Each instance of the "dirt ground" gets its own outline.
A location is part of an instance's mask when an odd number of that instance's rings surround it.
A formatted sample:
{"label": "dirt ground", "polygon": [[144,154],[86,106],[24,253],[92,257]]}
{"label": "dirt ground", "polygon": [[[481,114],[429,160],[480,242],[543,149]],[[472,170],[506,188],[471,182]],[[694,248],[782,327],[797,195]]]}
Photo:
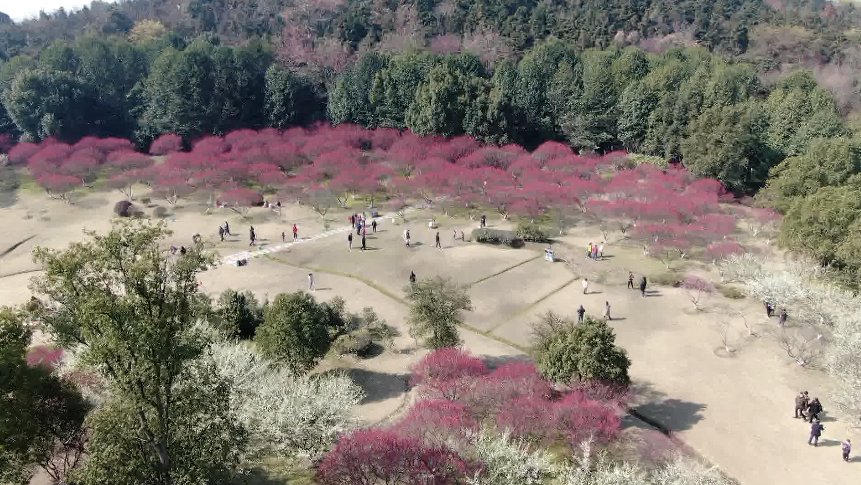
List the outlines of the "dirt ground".
{"label": "dirt ground", "polygon": [[[444,275],[468,286],[475,310],[466,314],[466,326],[461,332],[465,348],[494,362],[526,358],[531,322],[548,310],[571,316],[581,303],[591,315],[600,316],[609,301],[618,343],[627,350],[632,361],[631,375],[638,390],[637,411],[669,428],[684,443],[742,484],[861,484],[861,457],[848,464],[841,461],[839,442],[848,437],[861,444],[861,435],[829,405],[829,380],[820,371],[800,368],[784,355],[770,335],[777,321],[766,319],[760,303],[712,296],[696,311],[683,290],[652,285],[647,297],[626,288],[628,271],[651,275],[666,272],[661,263],[643,258],[641,249],[619,242],[606,245],[604,261],[588,261],[583,255],[587,243],[602,238],[598,229],[577,226],[553,246],[566,262],[544,262],[542,244],[516,250],[451,240],[452,228],[462,229],[468,234],[475,223],[437,215],[444,249],[434,249],[434,231],[426,227],[432,213],[421,210],[410,213],[408,222],[381,219],[378,234],[368,234],[369,251],[348,250],[345,231],[317,238],[322,232],[347,226],[347,211],[328,213],[329,227],[325,227],[321,217],[304,207],[287,205],[281,214],[261,208],[250,211],[249,220],[226,208],[207,213],[201,203],[194,201],[165,219],[174,234],[171,245],[189,244],[197,232],[224,257],[248,250],[248,226],[253,222],[262,248],[280,245],[283,230],[291,240],[290,227],[296,223],[305,242],[251,259],[247,267],[224,265],[200,275],[203,289],[214,296],[228,288],[253,290],[260,298],[307,288],[307,272],[315,273],[317,299],[343,297],[354,312],[368,306],[401,332],[392,348],[371,359],[328,358],[320,368],[344,368],[368,393],[355,414],[367,424],[385,422],[408,404],[408,368],[424,353],[408,335],[403,289],[412,270],[420,277]],[[35,246],[61,248],[84,238],[81,228],[104,231],[110,227],[112,203],[121,198],[115,193],[89,194],[72,205],[49,199],[39,192],[23,190],[17,203],[0,212],[0,289],[0,305],[21,304],[29,298],[28,280],[38,271],[29,254]],[[808,425],[792,418],[794,396],[801,389],[821,398],[826,409],[826,430],[818,448],[807,446]],[[218,243],[217,226],[227,220],[234,235]],[[407,249],[400,238],[405,227],[411,230],[414,246]],[[709,274],[706,264],[688,268],[700,274]],[[581,278],[590,279],[589,294],[583,295]],[[491,217],[491,225],[502,223]]]}

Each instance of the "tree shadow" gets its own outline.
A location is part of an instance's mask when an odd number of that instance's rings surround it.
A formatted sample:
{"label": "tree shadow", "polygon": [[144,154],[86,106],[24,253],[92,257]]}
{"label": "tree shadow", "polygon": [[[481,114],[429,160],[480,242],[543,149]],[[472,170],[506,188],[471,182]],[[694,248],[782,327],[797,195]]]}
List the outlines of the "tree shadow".
{"label": "tree shadow", "polygon": [[662,393],[653,389],[648,385],[634,391],[640,398],[642,404],[629,408],[630,414],[668,435],[680,431],[688,430],[703,419],[701,412],[708,407],[704,404],[672,398],[668,398]]}
{"label": "tree shadow", "polygon": [[360,404],[365,404],[380,401],[398,396],[408,391],[409,374],[400,374],[382,373],[363,369],[353,368],[347,370],[347,375],[358,385],[364,390],[366,395]]}

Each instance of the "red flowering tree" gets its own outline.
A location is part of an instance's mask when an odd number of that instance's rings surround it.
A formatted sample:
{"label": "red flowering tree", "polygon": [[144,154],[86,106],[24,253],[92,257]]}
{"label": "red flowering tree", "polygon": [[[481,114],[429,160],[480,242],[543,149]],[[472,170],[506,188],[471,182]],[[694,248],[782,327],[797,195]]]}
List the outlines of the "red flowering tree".
{"label": "red flowering tree", "polygon": [[733,255],[745,253],[744,247],[736,241],[726,240],[709,244],[705,249],[704,254],[707,259],[711,260],[712,264],[716,265],[718,261]]}
{"label": "red flowering tree", "polygon": [[64,354],[63,348],[51,345],[39,345],[30,348],[27,353],[26,358],[27,365],[31,367],[40,366],[44,366],[52,370],[57,368],[62,361]]}
{"label": "red flowering tree", "polygon": [[8,158],[11,165],[21,165],[26,164],[30,157],[39,151],[42,147],[38,144],[27,142],[22,142],[17,144],[8,151]]}
{"label": "red flowering tree", "polygon": [[404,485],[430,483],[437,485],[454,485],[462,482],[474,472],[474,467],[448,448],[423,445],[420,439],[401,436],[393,431],[368,429],[356,431],[342,437],[331,451],[323,459],[318,466],[316,479],[325,485],[364,484],[370,485],[381,484]]}
{"label": "red flowering tree", "polygon": [[80,178],[74,176],[55,173],[43,173],[36,176],[36,181],[40,186],[44,188],[50,197],[56,199],[60,199],[68,201],[68,194],[74,189],[81,186],[81,182]]}
{"label": "red flowering tree", "polygon": [[398,421],[391,429],[401,435],[420,439],[425,443],[430,443],[438,446],[443,445],[452,438],[462,438],[467,432],[476,430],[479,424],[470,414],[468,407],[464,403],[446,400],[431,399],[420,401],[412,406],[405,416]]}
{"label": "red flowering tree", "polygon": [[250,208],[255,206],[259,206],[263,204],[263,196],[257,191],[251,189],[239,187],[228,190],[220,195],[219,200],[227,206],[244,217],[246,217]]}
{"label": "red flowering tree", "polygon": [[150,146],[149,153],[155,156],[161,156],[180,151],[182,150],[182,140],[181,136],[172,133],[168,133],[160,136],[154,140]]}
{"label": "red flowering tree", "polygon": [[187,177],[183,171],[172,170],[170,166],[166,165],[161,165],[148,174],[153,191],[153,194],[164,199],[169,205],[175,205],[180,199],[189,195],[193,192],[193,188],[189,185]]}
{"label": "red flowering tree", "polygon": [[413,366],[410,384],[414,386],[421,386],[422,393],[431,397],[455,400],[464,395],[475,383],[478,377],[485,375],[488,371],[483,361],[460,349],[449,347],[436,350],[430,353]]}
{"label": "red flowering tree", "polygon": [[505,364],[476,380],[466,393],[462,396],[462,400],[467,403],[472,413],[480,418],[495,415],[513,399],[523,397],[530,397],[548,399],[554,394],[551,383],[542,378],[534,364],[530,362],[522,362],[518,361]]}

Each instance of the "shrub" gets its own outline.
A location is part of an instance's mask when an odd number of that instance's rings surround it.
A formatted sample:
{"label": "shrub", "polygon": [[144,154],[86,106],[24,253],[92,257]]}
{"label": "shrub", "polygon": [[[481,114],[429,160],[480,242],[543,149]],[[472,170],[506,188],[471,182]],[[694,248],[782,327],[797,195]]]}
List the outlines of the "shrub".
{"label": "shrub", "polygon": [[225,335],[230,338],[237,337],[241,339],[250,339],[254,337],[257,329],[263,322],[263,308],[258,302],[254,294],[249,291],[241,293],[229,288],[221,294],[217,302],[215,310],[215,326]]}
{"label": "shrub", "polygon": [[415,339],[422,338],[426,346],[433,349],[457,345],[460,341],[457,328],[464,321],[460,312],[472,309],[471,301],[465,289],[448,279],[440,277],[421,280],[406,287],[407,298],[410,302],[410,314],[409,321],[411,334]]}
{"label": "shrub", "polygon": [[648,280],[649,283],[658,285],[675,287],[679,287],[682,282],[681,276],[675,273],[671,272],[663,272],[652,275],[649,275]]}
{"label": "shrub", "polygon": [[156,206],[153,210],[153,216],[157,218],[161,218],[162,219],[168,216],[168,209],[162,206]]}
{"label": "shrub", "polygon": [[524,241],[544,243],[550,240],[548,236],[542,228],[537,224],[530,222],[520,222],[517,227],[516,232],[516,236]]}
{"label": "shrub", "polygon": [[715,288],[710,282],[696,276],[688,275],[681,284],[681,286],[686,292],[690,300],[696,309],[700,309],[700,304],[703,298],[713,293]]}
{"label": "shrub", "polygon": [[361,329],[350,333],[338,336],[332,344],[332,348],[335,353],[339,355],[352,354],[359,356],[364,356],[369,354],[374,344],[373,339],[369,331],[365,329]]}
{"label": "shrub", "polygon": [[481,243],[498,245],[503,244],[513,248],[520,248],[524,246],[524,241],[513,231],[509,231],[484,228],[477,228],[472,231],[471,240]]}
{"label": "shrub", "polygon": [[114,206],[114,212],[117,216],[126,218],[132,216],[134,212],[134,206],[130,201],[126,200],[122,200],[117,202]]}
{"label": "shrub", "polygon": [[330,338],[328,328],[330,324],[329,315],[322,306],[316,302],[312,296],[302,291],[289,294],[279,294],[271,304],[264,310],[264,323],[257,329],[255,340],[263,355],[283,363],[295,373],[300,374],[307,372],[326,354],[330,347]]}
{"label": "shrub", "polygon": [[615,334],[605,321],[587,317],[581,324],[557,327],[543,334],[536,350],[538,367],[546,378],[552,381],[566,383],[573,380],[580,381],[597,380],[626,386],[631,382],[628,373],[630,362],[625,351],[615,344]]}
{"label": "shrub", "polygon": [[732,299],[742,299],[745,297],[745,293],[743,291],[736,287],[728,285],[721,285],[717,286],[718,291],[725,297]]}
{"label": "shrub", "polygon": [[546,483],[555,475],[556,468],[551,454],[545,450],[540,450],[531,451],[526,444],[518,441],[511,440],[508,433],[497,434],[483,430],[474,435],[471,442],[475,456],[482,462],[482,468],[478,475],[469,483],[473,485],[494,485],[501,484],[538,485]]}
{"label": "shrub", "polygon": [[392,431],[368,429],[359,431],[343,436],[321,462],[317,472],[317,480],[324,485],[365,484],[385,483],[390,484],[408,484],[431,483],[435,485],[452,485],[465,482],[465,478],[472,475],[472,467],[456,453],[444,447],[429,447],[424,445],[416,438],[403,437]]}
{"label": "shrub", "polygon": [[411,386],[422,386],[424,393],[432,396],[453,400],[463,396],[465,391],[471,388],[477,378],[487,374],[487,368],[482,360],[456,348],[442,348],[430,353],[412,367],[412,374],[410,380]]}

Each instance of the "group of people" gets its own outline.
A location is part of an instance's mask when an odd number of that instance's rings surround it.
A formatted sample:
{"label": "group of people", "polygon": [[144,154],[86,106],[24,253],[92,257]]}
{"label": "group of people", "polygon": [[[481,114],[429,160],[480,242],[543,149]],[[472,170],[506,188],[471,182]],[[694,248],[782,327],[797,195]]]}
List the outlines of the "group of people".
{"label": "group of people", "polygon": [[[350,216],[350,222],[352,227],[356,229],[356,235],[360,235],[365,236],[367,223],[366,216],[364,213],[360,214],[355,213]],[[376,218],[372,218],[370,225],[373,233],[376,233],[377,227],[377,223]]]}
{"label": "group of people", "polygon": [[[801,418],[806,422],[810,423],[810,431],[808,440],[808,444],[816,447],[825,428],[820,419],[820,415],[823,411],[823,407],[819,399],[815,397],[811,400],[807,391],[800,391],[795,400],[794,418]],[[841,444],[842,459],[848,462],[851,451],[851,441],[848,437]]]}
{"label": "group of people", "polygon": [[[788,314],[786,308],[782,308],[778,315],[778,327],[785,327],[786,323],[788,319]],[[774,304],[766,300],[764,303],[768,319],[774,316],[775,308]]]}
{"label": "group of people", "polygon": [[604,243],[598,244],[594,244],[590,242],[587,247],[586,257],[596,261],[600,259],[603,259]]}
{"label": "group of people", "polygon": [[[638,283],[637,288],[639,288],[642,297],[645,297],[646,295],[647,280],[645,275],[642,275]],[[634,276],[633,272],[629,272],[627,284],[627,289],[635,289],[634,280]]]}

